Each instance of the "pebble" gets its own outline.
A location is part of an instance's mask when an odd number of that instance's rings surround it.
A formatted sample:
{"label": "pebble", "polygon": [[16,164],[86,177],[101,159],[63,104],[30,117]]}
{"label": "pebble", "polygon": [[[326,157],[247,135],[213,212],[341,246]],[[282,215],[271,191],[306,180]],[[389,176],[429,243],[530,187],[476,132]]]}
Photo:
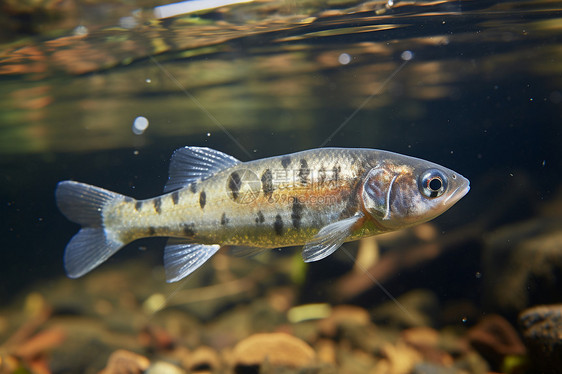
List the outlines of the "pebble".
{"label": "pebble", "polygon": [[185,371],[179,367],[170,363],[163,361],[157,361],[148,368],[149,369],[144,372],[144,374],[186,374],[186,371]]}
{"label": "pebble", "polygon": [[443,366],[452,366],[454,362],[453,357],[440,346],[440,334],[437,330],[427,327],[419,327],[405,330],[401,333],[401,337],[404,342],[421,353],[425,361],[428,361],[434,364],[439,364]]}
{"label": "pebble", "polygon": [[325,339],[321,339],[315,344],[315,348],[317,353],[318,360],[321,362],[333,365],[336,365],[336,361],[337,347],[335,343],[331,340]]}
{"label": "pebble", "polygon": [[449,367],[426,362],[422,362],[415,365],[410,374],[461,374],[465,373],[465,372],[453,367]]}
{"label": "pebble", "polygon": [[346,305],[340,305],[332,308],[330,315],[319,322],[319,329],[322,334],[329,337],[333,337],[343,325],[352,326],[367,326],[370,322],[370,317],[368,312],[364,309],[356,306]]}
{"label": "pebble", "polygon": [[549,373],[559,373],[562,366],[562,304],[539,306],[528,309],[521,313],[519,317],[519,323],[526,344],[528,348],[530,357],[538,372]]}
{"label": "pebble", "polygon": [[283,333],[261,333],[259,334],[254,334],[239,342],[234,348],[233,353],[234,363],[235,367],[247,367],[258,366],[267,361],[271,366],[292,367],[306,367],[314,364],[316,357],[314,350],[304,341],[293,336]]}
{"label": "pebble", "polygon": [[[221,365],[220,357],[216,350],[210,347],[206,346],[201,346],[196,349],[189,357],[189,362],[187,366],[190,372],[215,372],[220,369]],[[186,364],[184,361],[184,365]]]}
{"label": "pebble", "polygon": [[412,371],[416,364],[422,362],[422,357],[420,353],[402,342],[398,342],[396,345],[388,344],[386,345],[381,352],[384,358],[379,361],[372,372],[374,374],[384,374],[388,373],[395,374],[407,374]]}
{"label": "pebble", "polygon": [[427,327],[419,327],[415,328],[412,328],[405,330],[401,333],[403,339],[409,344],[413,346],[437,346],[439,339],[439,332],[434,329]]}
{"label": "pebble", "polygon": [[109,374],[132,373],[140,373],[149,368],[150,362],[146,357],[140,355],[130,351],[119,349],[111,354],[108,360],[106,368],[101,371],[100,374]]}

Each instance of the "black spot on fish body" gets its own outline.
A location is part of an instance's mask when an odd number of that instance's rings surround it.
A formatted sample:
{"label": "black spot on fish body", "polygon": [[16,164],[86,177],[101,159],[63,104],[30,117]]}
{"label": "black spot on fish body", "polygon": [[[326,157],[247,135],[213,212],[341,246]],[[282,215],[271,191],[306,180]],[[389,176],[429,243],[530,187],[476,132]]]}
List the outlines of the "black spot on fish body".
{"label": "black spot on fish body", "polygon": [[283,168],[286,169],[291,163],[291,157],[289,156],[283,156],[281,159],[281,163]]}
{"label": "black spot on fish body", "polygon": [[197,191],[197,186],[195,182],[190,184],[189,188],[192,193],[196,193]]}
{"label": "black spot on fish body", "polygon": [[294,229],[299,229],[301,225],[302,215],[304,208],[297,197],[294,197],[293,200],[291,217]]}
{"label": "black spot on fish body", "polygon": [[136,202],[134,207],[136,211],[140,211],[142,209],[143,203],[142,201],[138,201]]}
{"label": "black spot on fish body", "polygon": [[332,170],[332,178],[329,184],[331,188],[338,188],[339,186],[339,182],[341,171],[341,166],[337,165],[335,165]]}
{"label": "black spot on fish body", "polygon": [[323,165],[321,167],[318,172],[319,184],[321,186],[323,185],[326,179],[326,170]]}
{"label": "black spot on fish body", "polygon": [[161,198],[159,197],[157,197],[153,199],[153,203],[155,211],[157,214],[161,214]]}
{"label": "black spot on fish body", "polygon": [[240,191],[241,185],[241,180],[240,175],[236,172],[232,172],[234,173],[231,173],[228,179],[228,187],[231,193],[233,200],[237,200]]}
{"label": "black spot on fish body", "polygon": [[200,195],[199,196],[199,202],[201,209],[205,209],[204,208],[206,204],[206,195],[205,191],[201,191]]}
{"label": "black spot on fish body", "polygon": [[229,219],[226,217],[226,213],[223,212],[221,218],[221,222],[220,220],[221,225],[225,226],[226,225],[229,223]]}
{"label": "black spot on fish body", "polygon": [[273,183],[273,178],[272,173],[270,169],[266,169],[261,178],[263,192],[265,197],[271,197],[272,194],[274,190]]}
{"label": "black spot on fish body", "polygon": [[260,211],[257,212],[257,216],[255,220],[255,221],[257,224],[261,224],[264,223],[265,219],[265,218],[262,212]]}
{"label": "black spot on fish body", "polygon": [[194,224],[183,224],[182,227],[183,232],[185,236],[190,237],[196,236],[195,235]]}
{"label": "black spot on fish body", "polygon": [[273,227],[275,231],[276,234],[280,236],[283,235],[283,228],[284,224],[282,219],[280,215],[278,213],[275,218],[275,223],[274,221]]}
{"label": "black spot on fish body", "polygon": [[148,235],[150,236],[154,236],[156,233],[156,229],[154,227],[150,226],[149,228],[148,226]]}
{"label": "black spot on fish body", "polygon": [[308,168],[308,164],[306,160],[301,158],[300,163],[300,168],[298,174],[300,181],[302,185],[306,185],[308,182],[308,178],[310,173],[310,169]]}
{"label": "black spot on fish body", "polygon": [[179,202],[179,191],[177,190],[171,194],[172,201],[174,205],[177,205]]}
{"label": "black spot on fish body", "polygon": [[333,173],[333,181],[338,182],[340,176],[341,170],[341,166],[337,165],[335,165],[332,171]]}

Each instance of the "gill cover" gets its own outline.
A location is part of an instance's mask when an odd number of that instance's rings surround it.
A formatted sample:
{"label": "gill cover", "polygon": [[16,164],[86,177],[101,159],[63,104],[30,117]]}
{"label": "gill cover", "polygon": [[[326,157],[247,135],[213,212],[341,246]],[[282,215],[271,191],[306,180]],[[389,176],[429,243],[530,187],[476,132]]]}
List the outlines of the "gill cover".
{"label": "gill cover", "polygon": [[398,174],[390,172],[388,169],[381,167],[375,167],[369,171],[364,183],[363,186],[362,196],[365,209],[371,214],[376,216],[381,220],[391,220],[391,203],[392,189],[397,178]]}

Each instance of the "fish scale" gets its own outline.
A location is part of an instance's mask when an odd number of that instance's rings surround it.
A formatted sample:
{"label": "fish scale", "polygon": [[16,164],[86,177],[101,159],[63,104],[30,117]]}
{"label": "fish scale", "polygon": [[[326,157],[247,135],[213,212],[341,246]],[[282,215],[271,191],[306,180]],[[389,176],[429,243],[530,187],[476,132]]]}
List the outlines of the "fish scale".
{"label": "fish scale", "polygon": [[56,194],[59,207],[68,218],[81,224],[83,228],[68,244],[65,253],[65,267],[69,276],[78,277],[93,269],[127,243],[143,237],[160,236],[175,238],[165,249],[164,261],[168,281],[176,281],[186,276],[200,266],[222,246],[230,245],[269,248],[304,245],[303,256],[306,261],[316,261],[334,252],[343,242],[398,229],[429,220],[445,211],[469,191],[468,180],[453,171],[427,161],[385,151],[366,149],[324,148],[246,162],[241,162],[223,153],[208,148],[184,147],[176,151],[171,159],[169,180],[164,195],[145,200],[137,200],[96,187],[69,181],[59,183]]}
{"label": "fish scale", "polygon": [[[346,218],[351,215],[345,209],[353,183],[366,169],[352,164],[358,157],[347,157],[343,151],[339,156],[329,149],[294,156],[299,166],[305,161],[307,173],[300,168],[293,171],[290,163],[283,165],[278,157],[240,164],[207,180],[197,183],[197,190],[188,186],[179,191],[179,201],[175,205],[172,197],[177,191],[153,199],[143,200],[140,212],[131,208],[138,201],[123,201],[118,204],[107,206],[104,214],[106,227],[115,227],[122,235],[122,241],[130,241],[147,236],[147,232],[153,236],[189,237],[201,244],[244,245],[262,247],[273,247],[303,244],[323,226],[339,218]],[[249,171],[256,176],[271,174],[271,190],[263,187],[263,178],[260,178],[261,188],[257,189],[255,199],[250,202],[239,202],[228,197],[228,179],[232,174],[241,171]],[[331,177],[324,176],[321,184],[319,169],[338,170],[343,167],[347,172],[332,173]],[[188,220],[192,224],[195,235],[185,235],[185,225]],[[304,200],[301,210],[296,218],[293,207],[298,200]],[[220,225],[223,214],[230,219],[228,225]],[[263,222],[255,222],[259,212],[263,213]],[[276,233],[275,222],[280,222],[280,229]],[[205,205],[200,204],[202,193],[205,197]],[[215,230],[218,225],[223,226],[221,231]],[[329,207],[323,201],[331,201]],[[152,232],[148,232],[148,227],[153,227]],[[311,204],[305,203],[314,200]]]}

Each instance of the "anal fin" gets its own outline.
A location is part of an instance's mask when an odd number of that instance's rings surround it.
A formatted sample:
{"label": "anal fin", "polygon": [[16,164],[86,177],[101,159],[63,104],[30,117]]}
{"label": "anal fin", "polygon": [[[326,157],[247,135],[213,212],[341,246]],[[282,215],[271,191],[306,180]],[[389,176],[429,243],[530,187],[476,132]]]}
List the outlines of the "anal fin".
{"label": "anal fin", "polygon": [[165,248],[164,255],[164,264],[167,283],[179,281],[189,275],[203,264],[219,250],[220,245],[208,245],[188,243],[183,240],[171,238]]}
{"label": "anal fin", "polygon": [[352,233],[353,228],[363,217],[363,213],[359,213],[353,216],[330,224],[324,227],[314,236],[310,242],[306,243],[303,249],[302,255],[305,262],[312,262],[320,260],[330,255],[338,249]]}

